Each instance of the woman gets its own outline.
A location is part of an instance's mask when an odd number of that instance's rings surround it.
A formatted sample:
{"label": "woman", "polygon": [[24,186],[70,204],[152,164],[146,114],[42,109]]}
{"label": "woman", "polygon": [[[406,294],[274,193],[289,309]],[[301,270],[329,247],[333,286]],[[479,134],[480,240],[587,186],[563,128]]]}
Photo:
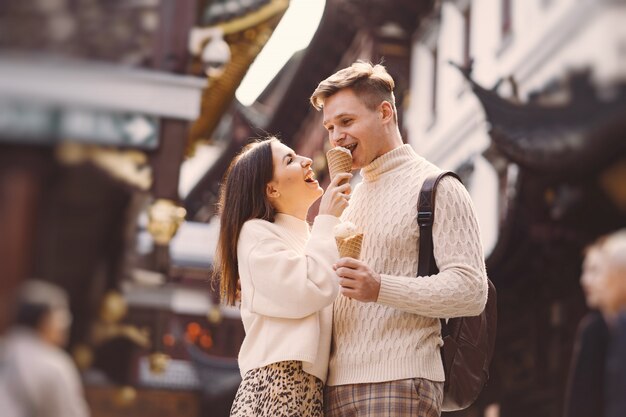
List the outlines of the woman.
{"label": "woman", "polygon": [[[337,185],[340,181],[351,178],[351,174],[337,175],[325,194],[314,177],[310,159],[298,155],[275,138],[248,145],[233,161],[227,172],[220,199],[221,223],[216,272],[220,276],[222,297],[230,305],[236,302],[239,283],[241,288],[241,314],[246,334],[239,355],[239,365],[243,379],[231,410],[231,416],[322,416],[322,389],[327,370],[332,320],[332,303],[340,290],[332,265],[339,258],[332,231],[348,202],[350,184]],[[319,212],[310,230],[306,218],[309,207],[322,196]]]}

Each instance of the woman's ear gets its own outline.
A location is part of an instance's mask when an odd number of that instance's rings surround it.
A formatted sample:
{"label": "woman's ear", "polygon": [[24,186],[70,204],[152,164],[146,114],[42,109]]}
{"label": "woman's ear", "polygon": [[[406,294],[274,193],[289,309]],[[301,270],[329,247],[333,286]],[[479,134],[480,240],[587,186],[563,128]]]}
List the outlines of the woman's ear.
{"label": "woman's ear", "polygon": [[272,181],[267,184],[266,189],[266,194],[269,200],[270,199],[275,199],[281,196],[280,195],[280,194],[276,188],[275,184]]}

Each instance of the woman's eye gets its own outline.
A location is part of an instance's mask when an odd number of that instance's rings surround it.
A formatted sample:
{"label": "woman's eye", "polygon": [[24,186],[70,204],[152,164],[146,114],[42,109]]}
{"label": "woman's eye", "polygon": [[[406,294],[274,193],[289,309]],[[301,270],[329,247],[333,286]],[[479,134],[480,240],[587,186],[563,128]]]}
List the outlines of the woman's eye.
{"label": "woman's eye", "polygon": [[350,123],[351,121],[351,119],[345,119],[341,122],[345,125],[346,125]]}

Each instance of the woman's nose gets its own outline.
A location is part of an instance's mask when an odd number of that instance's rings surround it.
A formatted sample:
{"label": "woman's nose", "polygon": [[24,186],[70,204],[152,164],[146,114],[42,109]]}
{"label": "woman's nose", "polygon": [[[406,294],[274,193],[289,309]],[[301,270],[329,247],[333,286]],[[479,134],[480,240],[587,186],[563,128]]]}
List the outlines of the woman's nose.
{"label": "woman's nose", "polygon": [[313,161],[309,158],[305,157],[301,157],[302,159],[301,163],[302,167],[306,168],[310,166],[311,166],[312,162]]}

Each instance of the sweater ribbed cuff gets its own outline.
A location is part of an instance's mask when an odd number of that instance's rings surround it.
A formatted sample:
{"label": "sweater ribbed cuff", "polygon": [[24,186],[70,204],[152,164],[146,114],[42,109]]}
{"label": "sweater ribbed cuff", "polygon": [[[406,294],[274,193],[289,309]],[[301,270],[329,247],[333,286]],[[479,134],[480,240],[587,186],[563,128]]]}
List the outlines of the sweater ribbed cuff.
{"label": "sweater ribbed cuff", "polygon": [[317,215],[314,220],[314,222],[311,231],[311,236],[316,236],[319,238],[334,238],[333,230],[335,226],[340,223],[340,219],[332,215]]}
{"label": "sweater ribbed cuff", "polygon": [[404,287],[404,283],[400,281],[395,277],[389,275],[381,274],[381,279],[379,293],[377,303],[384,305],[391,306],[396,306],[398,303],[398,294],[403,294],[406,290]]}

